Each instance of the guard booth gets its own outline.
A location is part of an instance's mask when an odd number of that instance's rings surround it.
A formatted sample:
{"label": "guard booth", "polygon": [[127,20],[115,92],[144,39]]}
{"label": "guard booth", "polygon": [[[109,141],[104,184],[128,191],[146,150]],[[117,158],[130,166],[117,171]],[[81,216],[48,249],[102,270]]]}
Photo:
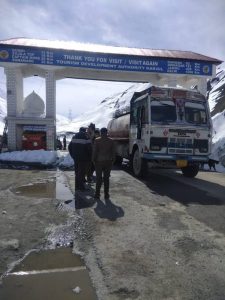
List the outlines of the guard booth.
{"label": "guard booth", "polygon": [[[111,81],[136,82],[150,82],[155,85],[168,86],[174,87],[178,85],[187,88],[195,85],[202,94],[206,94],[207,88],[207,80],[216,76],[216,68],[222,61],[217,59],[189,51],[159,50],[117,47],[89,44],[83,44],[75,42],[65,42],[20,38],[0,41],[0,66],[4,68],[7,81],[7,113],[8,135],[8,149],[11,151],[39,147],[48,150],[54,150],[56,146],[56,82],[61,79],[68,78],[87,79]],[[45,79],[46,97],[44,110],[42,114],[43,106],[37,95],[29,95],[33,100],[28,100],[30,109],[27,109],[27,105],[26,100],[23,95],[23,79],[32,76],[39,76]],[[33,132],[26,128],[33,128]]]}

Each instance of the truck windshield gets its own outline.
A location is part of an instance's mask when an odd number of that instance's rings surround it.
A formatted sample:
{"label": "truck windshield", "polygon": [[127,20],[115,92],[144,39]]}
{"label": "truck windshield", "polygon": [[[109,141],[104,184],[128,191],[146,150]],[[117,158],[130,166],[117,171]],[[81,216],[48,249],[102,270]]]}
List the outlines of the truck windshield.
{"label": "truck windshield", "polygon": [[177,117],[176,112],[176,107],[173,101],[169,100],[161,100],[161,101],[152,99],[154,100],[151,101],[151,120],[153,123],[158,122],[162,123],[163,122],[167,123],[176,122]]}
{"label": "truck windshield", "polygon": [[207,119],[206,108],[204,103],[197,103],[193,101],[185,101],[185,107],[184,105],[185,115],[185,121],[189,123],[198,124],[207,124]]}
{"label": "truck windshield", "polygon": [[188,100],[182,100],[181,102],[169,100],[163,99],[165,100],[159,100],[151,99],[151,123],[173,123],[177,122],[182,123],[187,123],[195,125],[207,125],[208,120],[207,117],[206,107],[205,103]]}

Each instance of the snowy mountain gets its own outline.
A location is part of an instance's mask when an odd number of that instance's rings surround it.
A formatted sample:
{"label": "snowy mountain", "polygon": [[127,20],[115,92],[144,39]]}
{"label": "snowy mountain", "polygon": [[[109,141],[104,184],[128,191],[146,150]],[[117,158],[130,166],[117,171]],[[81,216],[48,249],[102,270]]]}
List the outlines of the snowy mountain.
{"label": "snowy mountain", "polygon": [[217,73],[217,74],[216,78],[212,79],[209,84],[208,88],[209,94],[209,101],[210,109],[212,117],[221,112],[225,110],[225,69],[219,69]]}
{"label": "snowy mountain", "polygon": [[107,127],[109,121],[113,116],[114,112],[119,110],[122,111],[127,110],[129,106],[130,100],[134,92],[139,91],[150,85],[147,83],[138,83],[140,84],[135,84],[130,87],[122,93],[118,93],[110,97],[105,98],[101,103],[91,110],[74,119],[65,126],[61,126],[61,124],[57,124],[57,133],[70,132],[74,132],[78,131],[81,126],[87,127],[91,123],[95,124],[97,128]]}
{"label": "snowy mountain", "polygon": [[213,127],[213,140],[212,157],[216,159],[221,161],[221,162],[225,167],[225,69],[219,69],[216,78],[212,79],[209,86],[209,96],[208,100],[212,117]]}

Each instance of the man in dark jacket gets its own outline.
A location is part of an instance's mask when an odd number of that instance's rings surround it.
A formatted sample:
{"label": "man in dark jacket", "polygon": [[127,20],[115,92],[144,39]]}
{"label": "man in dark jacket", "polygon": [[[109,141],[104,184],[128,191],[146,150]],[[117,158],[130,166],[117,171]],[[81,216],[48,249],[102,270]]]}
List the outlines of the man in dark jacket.
{"label": "man in dark jacket", "polygon": [[101,128],[100,132],[101,136],[100,137],[95,139],[92,156],[92,159],[95,165],[96,175],[96,185],[95,198],[98,199],[100,198],[100,191],[102,183],[102,176],[103,174],[104,189],[104,193],[105,199],[109,199],[109,179],[112,166],[115,159],[115,148],[113,140],[108,137],[107,134],[107,129],[105,128]]}
{"label": "man in dark jacket", "polygon": [[88,161],[90,161],[91,157],[91,142],[88,138],[86,134],[86,130],[82,126],[72,139],[68,147],[69,152],[74,161],[75,171],[75,189],[78,190],[85,190],[85,175]]}

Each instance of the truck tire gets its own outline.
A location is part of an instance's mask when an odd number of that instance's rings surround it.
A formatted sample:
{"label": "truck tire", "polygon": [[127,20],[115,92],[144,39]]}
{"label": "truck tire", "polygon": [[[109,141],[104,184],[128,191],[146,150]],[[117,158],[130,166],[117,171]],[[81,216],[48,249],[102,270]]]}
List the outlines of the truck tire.
{"label": "truck tire", "polygon": [[138,148],[134,150],[132,157],[132,168],[133,174],[137,177],[142,177],[142,178],[146,176],[147,174],[147,161],[142,158],[141,159],[140,153],[138,149]]}
{"label": "truck tire", "polygon": [[182,168],[181,169],[182,172],[185,177],[194,178],[198,173],[199,169],[199,165],[195,164],[196,165],[192,165]]}

